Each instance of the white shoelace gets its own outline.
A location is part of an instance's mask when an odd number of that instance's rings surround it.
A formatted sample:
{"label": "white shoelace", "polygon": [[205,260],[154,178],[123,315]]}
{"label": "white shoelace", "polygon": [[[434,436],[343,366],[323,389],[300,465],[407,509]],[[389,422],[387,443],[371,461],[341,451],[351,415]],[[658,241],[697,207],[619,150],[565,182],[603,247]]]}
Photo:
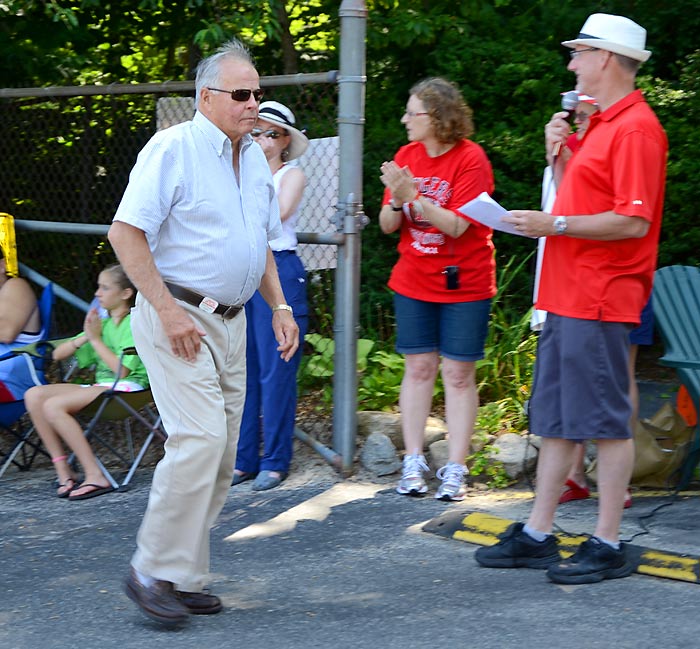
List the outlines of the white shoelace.
{"label": "white shoelace", "polygon": [[423,471],[428,471],[429,468],[423,455],[407,455],[404,457],[403,468],[403,478],[418,476],[421,476]]}
{"label": "white shoelace", "polygon": [[464,474],[468,472],[467,467],[454,462],[450,462],[436,471],[436,477],[447,484],[448,486],[457,487],[461,486]]}

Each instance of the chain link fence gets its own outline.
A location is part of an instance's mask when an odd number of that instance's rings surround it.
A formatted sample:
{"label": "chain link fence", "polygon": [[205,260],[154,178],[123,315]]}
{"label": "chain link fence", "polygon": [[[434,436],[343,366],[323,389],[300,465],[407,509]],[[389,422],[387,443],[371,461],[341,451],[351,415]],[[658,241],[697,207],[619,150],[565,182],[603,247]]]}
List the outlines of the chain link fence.
{"label": "chain link fence", "polygon": [[[98,272],[116,259],[105,235],[126,186],[138,153],[157,129],[192,117],[194,82],[79,88],[55,88],[0,91],[1,127],[4,157],[0,170],[0,210],[13,215],[17,224],[18,262],[59,285],[84,302],[92,301]],[[305,129],[313,144],[299,161],[308,178],[299,230],[301,241],[317,241],[322,234],[336,232],[335,214],[338,186],[337,89],[334,72],[323,75],[300,75],[262,79],[266,100],[282,101],[296,114],[298,127]],[[333,288],[336,246],[306,243],[298,250],[309,273],[310,331],[332,338]],[[68,335],[81,329],[84,313],[74,305],[59,299],[55,311],[55,334]],[[314,77],[311,83],[298,82],[299,77]]]}

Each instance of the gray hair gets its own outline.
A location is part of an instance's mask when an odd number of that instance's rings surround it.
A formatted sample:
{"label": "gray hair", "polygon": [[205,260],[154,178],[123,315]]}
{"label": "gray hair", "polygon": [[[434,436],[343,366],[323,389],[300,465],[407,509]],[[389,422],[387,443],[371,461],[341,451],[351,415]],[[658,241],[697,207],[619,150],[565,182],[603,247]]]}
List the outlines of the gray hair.
{"label": "gray hair", "polygon": [[636,75],[639,70],[641,66],[642,62],[623,55],[617,53],[613,53],[614,58],[616,58],[622,68],[628,72],[632,73]]}
{"label": "gray hair", "polygon": [[214,54],[200,61],[197,67],[195,85],[195,108],[197,108],[201,91],[203,87],[213,87],[218,85],[220,70],[220,65],[223,59],[235,59],[248,64],[254,67],[254,62],[251,53],[243,43],[237,39],[233,38],[218,48]]}

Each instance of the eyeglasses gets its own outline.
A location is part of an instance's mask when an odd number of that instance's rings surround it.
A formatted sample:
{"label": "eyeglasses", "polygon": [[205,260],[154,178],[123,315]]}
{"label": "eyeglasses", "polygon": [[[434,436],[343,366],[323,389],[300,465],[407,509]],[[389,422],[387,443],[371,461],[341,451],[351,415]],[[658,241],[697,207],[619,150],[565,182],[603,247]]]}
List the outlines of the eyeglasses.
{"label": "eyeglasses", "polygon": [[404,113],[404,116],[411,118],[418,116],[428,115],[429,113],[425,111],[418,112],[410,111],[406,110]]}
{"label": "eyeglasses", "polygon": [[572,50],[569,52],[571,59],[574,59],[584,52],[596,51],[600,49],[601,48],[589,47],[591,48],[587,48],[578,50]]}
{"label": "eyeglasses", "polygon": [[259,103],[264,95],[264,90],[260,88],[256,89],[240,89],[226,90],[209,87],[207,88],[211,91],[229,93],[233,101],[242,102],[248,101],[252,94],[255,100]]}
{"label": "eyeglasses", "polygon": [[254,128],[251,132],[251,137],[259,137],[263,136],[275,140],[288,134],[277,131],[271,129],[264,131],[259,128]]}
{"label": "eyeglasses", "polygon": [[573,117],[577,120],[581,121],[585,121],[590,118],[590,114],[585,112],[575,112]]}

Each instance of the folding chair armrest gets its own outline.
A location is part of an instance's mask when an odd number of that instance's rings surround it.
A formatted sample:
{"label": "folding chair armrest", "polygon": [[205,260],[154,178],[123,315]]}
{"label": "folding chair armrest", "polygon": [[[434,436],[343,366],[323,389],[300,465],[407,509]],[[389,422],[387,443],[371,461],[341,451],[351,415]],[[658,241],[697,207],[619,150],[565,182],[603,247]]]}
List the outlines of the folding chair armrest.
{"label": "folding chair armrest", "polygon": [[115,375],[115,379],[113,384],[109,391],[109,392],[113,392],[121,379],[121,371],[124,365],[124,356],[137,356],[138,354],[136,348],[132,346],[133,347],[127,347],[123,349],[119,357],[119,363]]}
{"label": "folding chair armrest", "polygon": [[675,368],[692,369],[700,370],[700,359],[692,359],[675,357],[670,354],[659,359],[658,363],[664,366]]}

